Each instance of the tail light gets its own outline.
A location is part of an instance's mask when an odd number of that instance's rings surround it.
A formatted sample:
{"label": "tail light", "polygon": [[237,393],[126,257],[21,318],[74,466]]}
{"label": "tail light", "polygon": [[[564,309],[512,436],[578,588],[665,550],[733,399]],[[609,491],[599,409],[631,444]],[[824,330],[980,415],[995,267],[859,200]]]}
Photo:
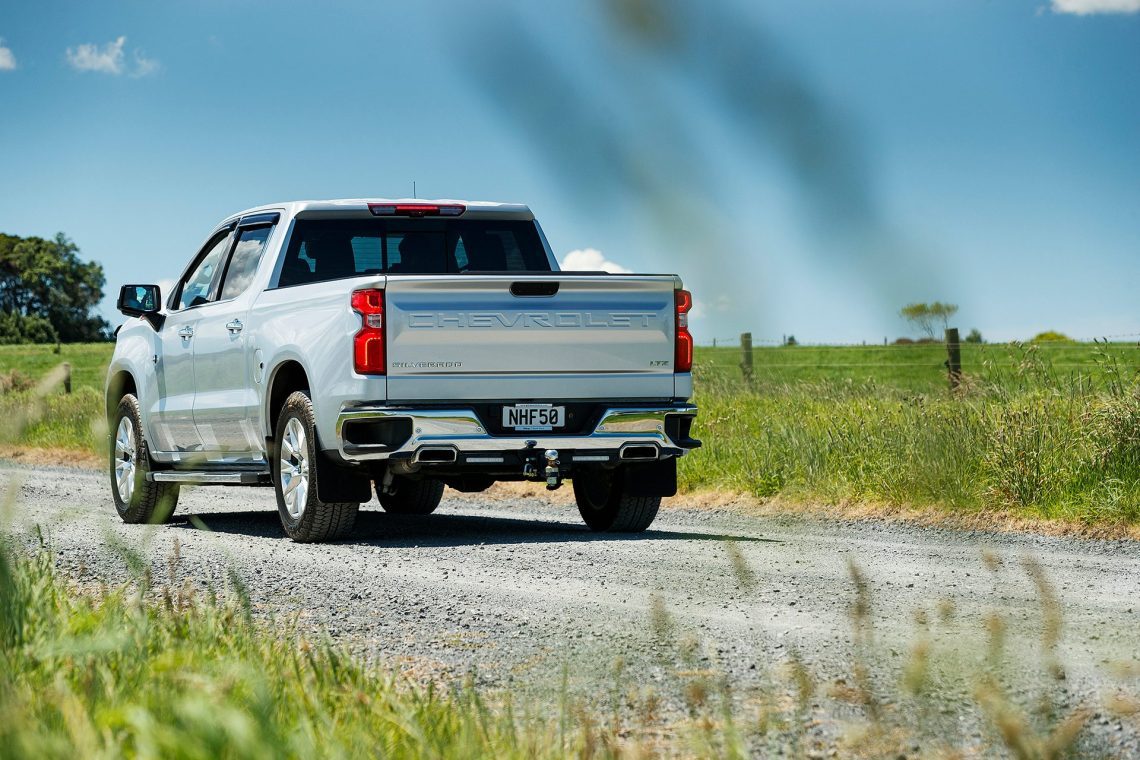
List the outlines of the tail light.
{"label": "tail light", "polygon": [[694,303],[690,292],[682,289],[676,289],[675,294],[676,326],[675,335],[675,353],[674,372],[690,372],[692,367],[694,342],[688,327],[688,314]]}
{"label": "tail light", "polygon": [[354,368],[357,373],[362,374],[382,375],[386,373],[385,338],[384,329],[384,291],[380,289],[365,289],[352,292],[351,301],[352,309],[361,315],[363,325],[354,337]]}

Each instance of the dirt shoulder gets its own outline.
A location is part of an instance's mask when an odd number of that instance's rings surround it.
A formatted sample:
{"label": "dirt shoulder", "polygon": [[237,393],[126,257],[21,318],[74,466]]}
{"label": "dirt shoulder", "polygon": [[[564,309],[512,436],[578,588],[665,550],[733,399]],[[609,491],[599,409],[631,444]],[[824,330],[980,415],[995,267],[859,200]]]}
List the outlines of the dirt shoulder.
{"label": "dirt shoulder", "polygon": [[[1140,540],[1140,525],[1109,521],[1093,524],[1062,520],[1029,517],[1001,509],[965,512],[955,512],[935,506],[907,506],[868,502],[842,502],[832,504],[776,498],[762,499],[738,492],[706,490],[679,494],[662,502],[664,507],[717,511],[756,517],[804,516],[830,520],[851,521],[875,521],[923,527],[937,527],[970,531],[987,531],[1116,540],[1121,539]],[[491,499],[543,498],[561,504],[573,504],[573,494],[568,486],[551,493],[541,484],[522,482],[498,483],[484,494]]]}
{"label": "dirt shoulder", "polygon": [[89,451],[59,448],[22,447],[7,445],[0,445],[0,463],[8,462],[33,467],[72,467],[84,469],[101,469],[107,461]]}

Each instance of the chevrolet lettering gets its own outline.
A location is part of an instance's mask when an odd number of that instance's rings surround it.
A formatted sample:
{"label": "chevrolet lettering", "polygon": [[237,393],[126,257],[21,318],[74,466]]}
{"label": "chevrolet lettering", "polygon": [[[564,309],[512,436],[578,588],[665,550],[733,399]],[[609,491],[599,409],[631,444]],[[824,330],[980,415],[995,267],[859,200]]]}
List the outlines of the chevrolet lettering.
{"label": "chevrolet lettering", "polygon": [[411,313],[407,315],[407,325],[411,328],[437,328],[450,326],[466,328],[589,328],[652,329],[654,320],[660,318],[659,312],[642,312],[579,313],[573,312],[519,312],[511,313],[499,312]]}
{"label": "chevrolet lettering", "polygon": [[375,499],[388,512],[424,515],[437,509],[446,488],[476,493],[499,481],[532,480],[555,490],[570,480],[579,513],[590,529],[637,532],[651,525],[662,497],[675,494],[677,460],[701,443],[693,437],[691,296],[677,275],[563,272],[530,209],[520,204],[416,199],[354,199],[276,203],[233,214],[213,227],[170,290],[134,283],[122,286],[118,306],[127,319],[118,331],[106,385],[109,487],[118,513],[126,523],[162,523],[172,515],[184,485],[224,485],[274,488],[283,532],[296,541],[331,541],[350,534],[360,504]]}

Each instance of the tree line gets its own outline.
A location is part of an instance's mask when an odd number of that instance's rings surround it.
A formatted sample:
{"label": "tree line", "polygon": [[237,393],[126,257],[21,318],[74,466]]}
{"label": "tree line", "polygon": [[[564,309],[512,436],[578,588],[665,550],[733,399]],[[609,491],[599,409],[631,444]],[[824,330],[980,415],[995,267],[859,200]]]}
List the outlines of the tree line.
{"label": "tree line", "polygon": [[111,325],[94,311],[104,295],[105,277],[101,263],[81,260],[78,246],[61,232],[51,239],[0,234],[0,344],[25,343],[87,342],[109,340]]}

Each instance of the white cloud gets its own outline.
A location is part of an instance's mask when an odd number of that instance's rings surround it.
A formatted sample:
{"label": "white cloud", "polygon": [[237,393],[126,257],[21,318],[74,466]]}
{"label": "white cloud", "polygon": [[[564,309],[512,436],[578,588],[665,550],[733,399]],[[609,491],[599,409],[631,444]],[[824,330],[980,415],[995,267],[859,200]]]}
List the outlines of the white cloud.
{"label": "white cloud", "polygon": [[128,62],[124,52],[126,37],[121,36],[101,47],[93,43],[86,43],[66,50],[66,57],[69,64],[78,71],[84,72],[89,71],[117,75],[126,74],[132,77],[142,77],[155,72],[159,66],[158,61],[146,57],[136,49],[132,53],[133,62]]}
{"label": "white cloud", "polygon": [[710,303],[699,299],[693,299],[693,307],[689,312],[689,319],[702,319],[709,316],[710,313],[715,312],[723,314],[732,311],[732,299],[723,293],[716,297],[716,299]]}
{"label": "white cloud", "polygon": [[560,260],[561,268],[566,271],[604,271],[612,273],[630,273],[631,270],[606,259],[601,252],[596,249],[589,248],[571,251]]}
{"label": "white cloud", "polygon": [[12,50],[3,44],[3,39],[0,37],[0,71],[10,71],[17,68],[16,60]]}
{"label": "white cloud", "polygon": [[1056,13],[1064,13],[1078,15],[1083,15],[1119,13],[1123,14],[1140,12],[1140,0],[1052,0],[1052,10]]}
{"label": "white cloud", "polygon": [[690,319],[701,319],[708,316],[711,312],[724,313],[731,311],[732,307],[732,299],[726,294],[720,294],[715,300],[710,303],[698,299],[694,299],[693,307],[689,313]]}
{"label": "white cloud", "polygon": [[155,72],[159,69],[159,62],[154,59],[145,57],[143,54],[136,50],[133,55],[135,63],[134,70],[130,72],[130,76],[137,78],[147,76]]}
{"label": "white cloud", "polygon": [[123,73],[123,49],[126,40],[126,36],[120,36],[114,42],[108,43],[101,48],[97,45],[90,43],[82,44],[75,48],[68,48],[66,52],[67,59],[71,66],[79,71],[93,71],[118,75]]}

